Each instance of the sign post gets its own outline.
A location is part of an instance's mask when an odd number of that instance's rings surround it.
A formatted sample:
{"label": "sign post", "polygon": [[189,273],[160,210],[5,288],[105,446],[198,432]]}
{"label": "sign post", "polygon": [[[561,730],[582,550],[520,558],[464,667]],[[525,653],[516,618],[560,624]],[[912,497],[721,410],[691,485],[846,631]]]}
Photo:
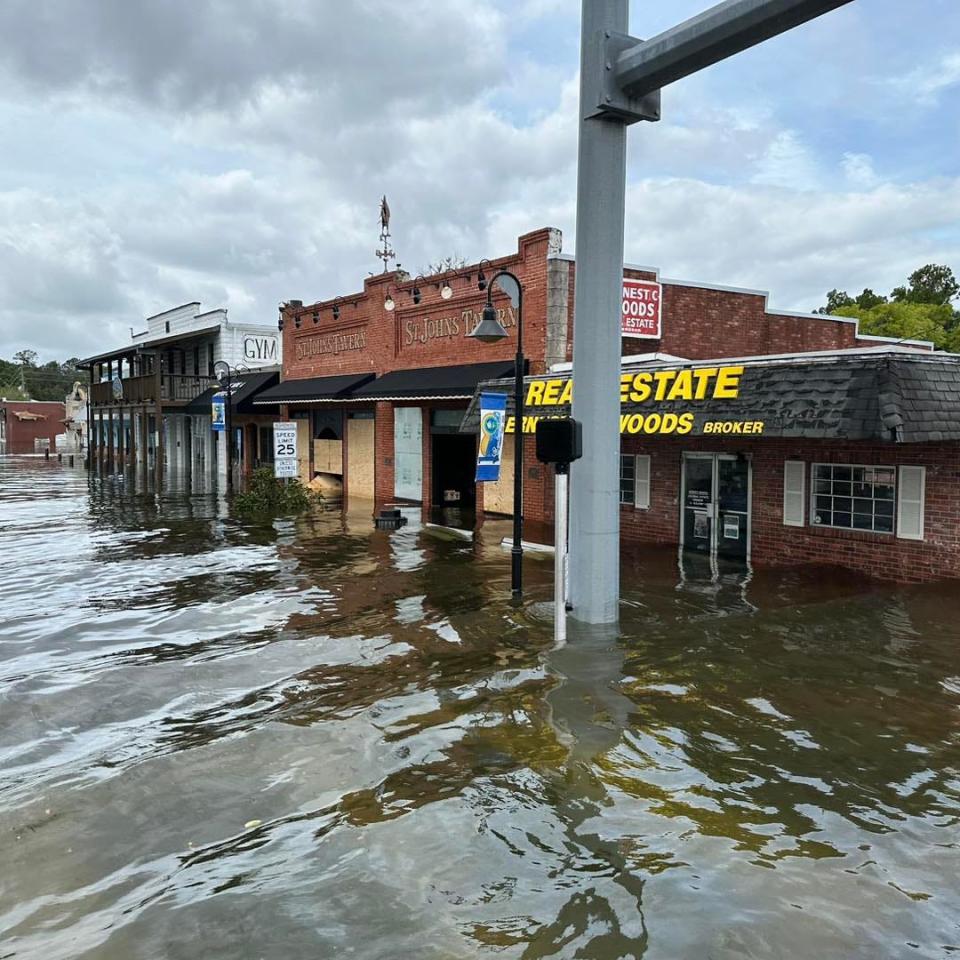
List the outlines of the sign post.
{"label": "sign post", "polygon": [[555,557],[554,566],[555,640],[559,646],[566,640],[567,584],[566,572],[567,550],[567,490],[569,465],[582,457],[582,427],[576,420],[568,418],[538,421],[536,428],[536,453],[538,461],[553,465],[555,469]]}
{"label": "sign post", "polygon": [[274,422],[273,427],[274,453],[274,478],[294,478],[298,476],[297,448],[297,422]]}

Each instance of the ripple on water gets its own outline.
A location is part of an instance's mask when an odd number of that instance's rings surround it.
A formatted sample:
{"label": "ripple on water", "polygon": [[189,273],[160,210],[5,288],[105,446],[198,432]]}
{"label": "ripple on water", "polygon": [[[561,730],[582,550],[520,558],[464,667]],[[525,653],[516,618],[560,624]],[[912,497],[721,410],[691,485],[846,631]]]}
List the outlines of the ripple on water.
{"label": "ripple on water", "polygon": [[270,522],[241,522],[201,483],[176,481],[158,493],[142,481],[103,480],[33,458],[0,458],[0,850],[0,956],[46,960],[223,957],[516,957],[942,957],[960,948],[960,647],[956,639],[957,603],[950,587],[886,591],[848,576],[805,571],[712,572],[659,549],[624,557],[625,593],[620,634],[572,630],[571,643],[555,651],[542,608],[552,592],[550,559],[526,559],[529,611],[509,604],[509,555],[499,546],[508,524],[490,522],[472,540],[440,538],[414,521],[397,533],[373,532],[367,511],[353,518],[327,513]]}

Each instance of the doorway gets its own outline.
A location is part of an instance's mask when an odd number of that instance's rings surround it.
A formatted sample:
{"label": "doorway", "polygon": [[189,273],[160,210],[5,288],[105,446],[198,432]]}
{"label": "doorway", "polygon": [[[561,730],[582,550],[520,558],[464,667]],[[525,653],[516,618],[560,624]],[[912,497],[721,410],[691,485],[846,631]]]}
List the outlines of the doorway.
{"label": "doorway", "polygon": [[471,434],[453,434],[435,433],[432,437],[432,497],[434,506],[445,507],[457,507],[473,509],[476,501],[476,437]]}
{"label": "doorway", "polygon": [[681,545],[687,550],[745,561],[749,559],[751,507],[751,464],[745,457],[731,454],[686,453],[682,460]]}

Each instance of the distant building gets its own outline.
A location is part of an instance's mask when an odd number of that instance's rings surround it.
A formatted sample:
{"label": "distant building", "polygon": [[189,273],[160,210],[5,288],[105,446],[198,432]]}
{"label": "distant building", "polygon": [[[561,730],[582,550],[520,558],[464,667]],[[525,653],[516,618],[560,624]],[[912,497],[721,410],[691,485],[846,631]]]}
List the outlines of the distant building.
{"label": "distant building", "polygon": [[57,446],[63,448],[65,452],[77,454],[83,452],[87,446],[88,418],[87,413],[88,393],[85,387],[77,380],[66,397],[65,402],[64,432],[57,436]]}
{"label": "distant building", "polygon": [[176,470],[226,478],[226,443],[223,434],[213,429],[211,401],[219,390],[214,368],[218,361],[226,361],[232,370],[234,465],[247,469],[273,454],[269,426],[275,418],[275,408],[267,407],[254,413],[248,406],[253,396],[279,380],[280,336],[275,326],[230,323],[225,309],[201,312],[199,302],[192,302],[147,318],[147,329],[131,335],[131,343],[81,360],[80,367],[90,370],[90,442],[94,463],[160,465]]}
{"label": "distant building", "polygon": [[0,397],[0,453],[13,454],[27,454],[55,449],[57,435],[62,432],[65,413],[64,402],[10,400]]}

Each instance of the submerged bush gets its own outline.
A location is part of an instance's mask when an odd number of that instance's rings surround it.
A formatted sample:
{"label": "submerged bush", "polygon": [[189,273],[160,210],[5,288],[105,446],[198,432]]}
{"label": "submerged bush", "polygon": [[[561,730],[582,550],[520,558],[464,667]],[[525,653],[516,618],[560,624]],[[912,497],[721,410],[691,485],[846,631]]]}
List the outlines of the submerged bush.
{"label": "submerged bush", "polygon": [[286,515],[303,512],[312,504],[315,498],[297,479],[283,480],[274,477],[272,467],[260,467],[253,471],[245,491],[236,495],[234,505],[238,512],[250,514]]}

